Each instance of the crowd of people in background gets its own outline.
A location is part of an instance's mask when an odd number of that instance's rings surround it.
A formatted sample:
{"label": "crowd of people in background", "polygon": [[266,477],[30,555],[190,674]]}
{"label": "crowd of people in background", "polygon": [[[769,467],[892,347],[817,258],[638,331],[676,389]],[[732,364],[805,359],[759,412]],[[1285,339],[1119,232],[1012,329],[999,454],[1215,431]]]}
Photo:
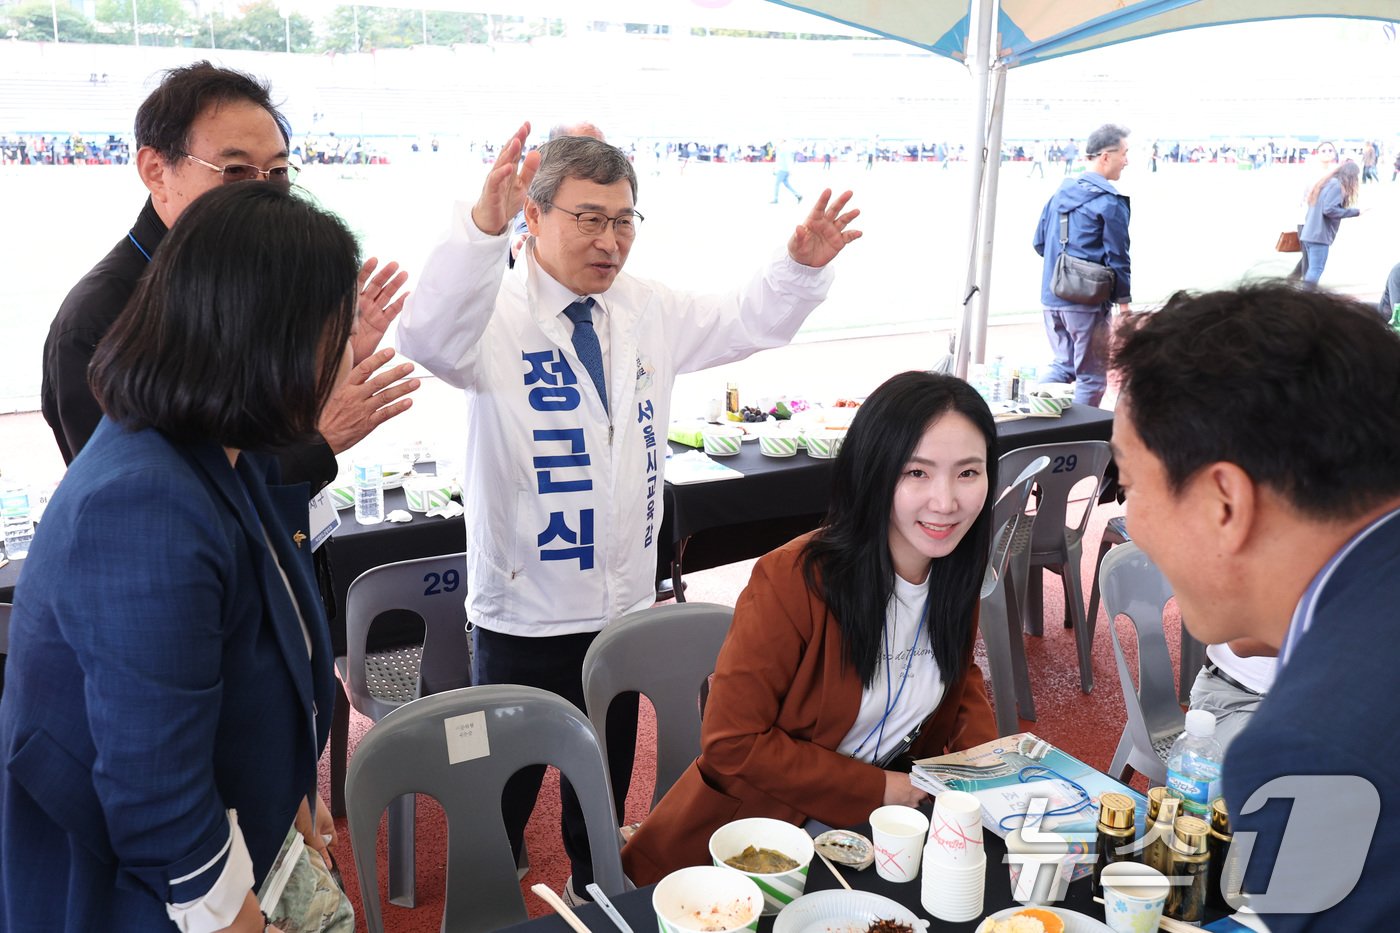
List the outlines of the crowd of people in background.
{"label": "crowd of people in background", "polygon": [[[966,145],[950,141],[883,140],[877,136],[869,140],[808,140],[791,142],[791,159],[797,163],[820,163],[826,169],[835,161],[871,166],[876,162],[959,162],[967,160]],[[1250,163],[1254,168],[1305,163],[1316,156],[1317,148],[1331,143],[1276,139],[1157,141],[1152,144],[1152,162],[1187,163]],[[72,134],[65,137],[59,134],[13,134],[0,137],[0,164],[126,164],[130,159],[130,140],[128,134]],[[658,171],[662,164],[757,162],[778,162],[780,154],[777,141],[737,142],[686,140],[636,140],[620,145],[634,161]],[[293,148],[292,157],[303,164],[380,164],[392,161],[391,152],[403,148],[400,140],[337,135],[334,131],[304,136]],[[1081,154],[1074,140],[1038,140],[1005,141],[1001,154],[1002,161],[1028,161],[1043,174],[1046,163],[1067,173]],[[1363,168],[1362,182],[1381,181],[1381,166],[1394,162],[1390,180],[1400,178],[1400,154],[1392,153],[1380,139],[1340,143],[1340,160],[1352,160]],[[406,146],[410,153],[437,153],[443,145],[438,137],[411,139]],[[489,142],[472,145],[484,163],[494,162],[498,148]]]}
{"label": "crowd of people in background", "polygon": [[128,139],[109,133],[105,140],[100,140],[97,133],[90,136],[74,133],[67,136],[40,134],[0,136],[0,164],[38,165],[109,164],[127,164],[130,160],[130,143]]}

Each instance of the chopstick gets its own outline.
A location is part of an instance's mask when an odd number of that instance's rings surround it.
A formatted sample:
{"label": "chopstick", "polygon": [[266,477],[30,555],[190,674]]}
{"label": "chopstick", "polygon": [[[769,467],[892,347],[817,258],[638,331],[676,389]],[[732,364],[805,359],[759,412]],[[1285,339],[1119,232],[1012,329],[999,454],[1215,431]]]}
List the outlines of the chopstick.
{"label": "chopstick", "polygon": [[842,887],[848,891],[854,890],[835,865],[826,855],[817,850],[817,855],[827,867],[835,877]]}
{"label": "chopstick", "polygon": [[[1200,933],[1201,928],[1166,916],[1160,918],[1159,929],[1171,933]],[[1103,898],[1094,895],[1093,900],[1100,905],[1104,904]]]}
{"label": "chopstick", "polygon": [[543,884],[536,884],[530,889],[548,904],[578,933],[592,933],[589,929],[574,912],[554,891]]}

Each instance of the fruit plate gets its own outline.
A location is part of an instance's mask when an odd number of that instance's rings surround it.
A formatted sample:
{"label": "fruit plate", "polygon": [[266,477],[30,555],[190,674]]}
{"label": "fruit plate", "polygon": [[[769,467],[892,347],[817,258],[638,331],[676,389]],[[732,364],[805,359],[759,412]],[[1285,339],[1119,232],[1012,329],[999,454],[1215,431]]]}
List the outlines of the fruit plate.
{"label": "fruit plate", "polygon": [[877,920],[891,920],[911,926],[916,933],[925,933],[930,922],[920,918],[907,908],[888,898],[870,892],[838,890],[827,890],[807,894],[794,900],[779,913],[772,928],[772,933],[863,933]]}
{"label": "fruit plate", "polygon": [[[1047,911],[1062,919],[1065,933],[1112,933],[1111,929],[1104,923],[1079,912],[1057,907],[1039,907],[1034,909]],[[983,921],[984,925],[988,920],[1004,920],[1028,908],[1018,906],[999,911],[991,915]],[[980,932],[981,925],[977,928]]]}

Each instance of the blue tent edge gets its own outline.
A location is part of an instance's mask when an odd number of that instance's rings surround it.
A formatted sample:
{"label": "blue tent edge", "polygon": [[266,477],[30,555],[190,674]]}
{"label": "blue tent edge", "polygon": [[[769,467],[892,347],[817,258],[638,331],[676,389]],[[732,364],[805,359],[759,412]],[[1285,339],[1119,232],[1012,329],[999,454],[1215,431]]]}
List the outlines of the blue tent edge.
{"label": "blue tent edge", "polygon": [[[1082,52],[1087,49],[1067,49],[1063,47],[1112,30],[1126,23],[1134,22],[1197,3],[1200,0],[1145,0],[1130,8],[1103,15],[1067,31],[1032,43],[1004,12],[998,11],[1002,47],[996,61],[1008,67],[1018,67]],[[968,33],[968,16],[963,16],[947,32],[931,43],[921,42],[873,28],[865,24],[809,8],[794,0],[767,0],[772,3],[915,47],[966,64],[965,44]],[[1394,17],[1319,12],[1284,16],[1259,15],[1161,29],[1112,40],[1092,47],[1103,48],[1129,41],[1193,29],[1284,19],[1364,19],[1379,22],[1393,22]]]}

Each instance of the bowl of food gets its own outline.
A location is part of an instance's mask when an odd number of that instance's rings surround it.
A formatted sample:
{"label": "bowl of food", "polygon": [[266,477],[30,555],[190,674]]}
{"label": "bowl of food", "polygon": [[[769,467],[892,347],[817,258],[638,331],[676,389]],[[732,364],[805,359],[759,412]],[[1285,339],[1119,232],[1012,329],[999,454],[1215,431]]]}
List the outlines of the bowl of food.
{"label": "bowl of food", "polygon": [[743,437],[743,431],[735,427],[717,426],[707,426],[703,431],[702,439],[704,452],[711,456],[731,456],[739,453]]}
{"label": "bowl of food", "polygon": [[1100,921],[1079,912],[1057,907],[1017,907],[1001,910],[984,919],[975,933],[1111,933],[1110,927]]}
{"label": "bowl of food", "polygon": [[760,451],[762,455],[770,457],[781,458],[792,457],[797,453],[798,445],[798,438],[796,434],[791,432],[764,434],[759,436]]}
{"label": "bowl of food", "polygon": [[815,851],[812,839],[802,828],[779,820],[764,818],[748,818],[727,823],[712,834],[709,841],[709,850],[714,864],[741,872],[756,883],[763,895],[763,915],[774,915],[803,894],[811,861]]}
{"label": "bowl of food", "polygon": [[453,490],[449,484],[433,475],[414,475],[403,484],[407,508],[412,512],[424,513],[433,509],[445,507],[452,497]]}
{"label": "bowl of food", "polygon": [[757,930],[763,907],[763,895],[756,884],[745,875],[725,867],[695,866],[674,871],[661,880],[653,891],[652,902],[660,933],[726,933],[730,931]]}
{"label": "bowl of food", "polygon": [[839,429],[828,426],[824,429],[820,428],[808,431],[806,435],[808,456],[817,459],[834,459],[838,455],[846,437],[846,432],[844,428]]}

